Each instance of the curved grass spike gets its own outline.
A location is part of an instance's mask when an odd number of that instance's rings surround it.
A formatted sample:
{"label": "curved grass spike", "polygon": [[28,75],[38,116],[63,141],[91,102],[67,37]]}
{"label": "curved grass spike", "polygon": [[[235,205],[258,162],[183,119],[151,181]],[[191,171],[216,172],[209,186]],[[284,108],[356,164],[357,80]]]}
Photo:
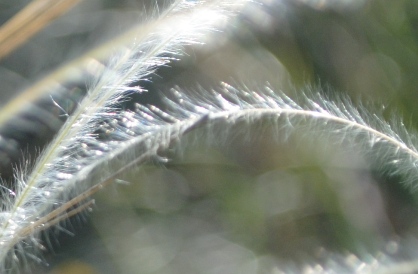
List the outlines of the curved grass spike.
{"label": "curved grass spike", "polygon": [[[268,125],[276,129],[276,139],[285,139],[283,135],[302,130],[313,139],[322,138],[328,143],[354,149],[372,160],[381,171],[394,170],[405,178],[404,182],[412,189],[416,188],[415,182],[418,178],[416,168],[418,157],[415,142],[403,126],[396,126],[395,122],[387,123],[377,115],[364,110],[357,110],[347,98],[342,98],[331,101],[323,95],[309,91],[300,94],[298,100],[293,100],[285,94],[267,87],[254,91],[236,88],[223,82],[223,89],[217,92],[203,91],[197,95],[189,96],[178,90],[172,90],[174,99],[164,98],[167,109],[163,111],[153,106],[137,105],[136,111],[121,111],[117,117],[102,124],[101,130],[106,138],[86,146],[91,153],[105,153],[107,149],[114,146],[112,153],[108,153],[98,160],[84,168],[66,182],[72,185],[79,185],[88,182],[96,182],[93,186],[45,215],[44,219],[39,219],[22,236],[28,236],[30,231],[36,231],[50,224],[54,224],[65,218],[67,209],[80,206],[69,213],[80,211],[91,205],[90,197],[102,188],[110,184],[124,172],[135,166],[140,165],[156,157],[160,157],[171,146],[180,142],[191,132],[199,129],[198,135],[199,142],[224,143],[237,128],[232,125],[239,123],[256,125],[265,120],[269,121]],[[378,270],[397,269],[396,264],[390,265],[382,263]],[[416,269],[413,263],[407,263],[409,271]],[[243,126],[242,134],[252,134]],[[399,264],[402,269],[406,264]],[[382,157],[386,161],[378,161]]]}
{"label": "curved grass spike", "polygon": [[[202,92],[199,96],[189,97],[178,90],[173,90],[174,99],[165,98],[168,110],[163,111],[155,107],[138,105],[135,112],[118,110],[118,104],[134,89],[129,85],[147,77],[158,67],[165,65],[181,53],[181,46],[199,43],[206,34],[214,29],[217,23],[234,15],[243,2],[219,1],[209,2],[192,2],[176,1],[158,28],[154,28],[132,48],[121,51],[110,61],[108,69],[101,74],[77,109],[69,118],[57,136],[40,156],[30,171],[21,170],[16,176],[17,191],[4,190],[0,220],[0,265],[3,272],[11,269],[15,258],[28,256],[38,258],[19,243],[39,245],[39,233],[42,228],[58,224],[62,220],[87,208],[92,204],[90,197],[102,187],[113,182],[124,171],[158,156],[173,144],[181,140],[190,132],[200,128],[203,132],[201,142],[224,142],[232,123],[242,122],[248,124],[268,119],[269,125],[276,129],[278,140],[300,128],[316,138],[324,138],[330,142],[356,148],[366,156],[377,161],[376,166],[382,170],[403,175],[404,183],[413,189],[418,178],[418,154],[415,138],[398,122],[388,123],[377,115],[354,107],[348,99],[342,98],[332,101],[318,93],[306,92],[296,101],[282,93],[266,87],[256,91],[239,89],[224,83],[221,92]],[[213,130],[221,124],[222,131]]]}
{"label": "curved grass spike", "polygon": [[138,37],[134,37],[134,45],[116,52],[105,70],[100,72],[100,76],[93,80],[92,87],[74,112],[68,119],[55,138],[39,157],[29,172],[21,171],[16,176],[15,190],[4,190],[0,218],[0,268],[4,271],[10,269],[17,257],[34,256],[18,245],[23,240],[27,240],[26,244],[38,245],[38,226],[47,226],[65,217],[48,217],[53,209],[67,204],[68,200],[89,188],[94,183],[100,181],[102,177],[94,173],[96,166],[105,164],[104,159],[112,158],[116,150],[129,143],[133,136],[128,136],[122,141],[117,139],[104,143],[97,139],[96,130],[107,120],[117,119],[122,113],[116,107],[129,93],[140,91],[140,88],[131,88],[130,84],[145,79],[157,68],[166,64],[181,55],[184,46],[201,43],[208,33],[218,28],[237,12],[245,1],[189,1],[177,0],[155,19],[156,23]]}

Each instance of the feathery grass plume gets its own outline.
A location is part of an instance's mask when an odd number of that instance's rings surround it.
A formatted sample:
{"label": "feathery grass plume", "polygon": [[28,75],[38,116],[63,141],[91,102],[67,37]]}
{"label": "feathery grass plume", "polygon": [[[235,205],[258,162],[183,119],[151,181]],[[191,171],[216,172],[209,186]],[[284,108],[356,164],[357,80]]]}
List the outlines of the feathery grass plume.
{"label": "feathery grass plume", "polygon": [[[245,1],[188,1],[178,0],[171,5],[155,19],[156,24],[140,37],[134,37],[135,45],[116,52],[105,70],[100,72],[100,77],[94,80],[91,89],[75,111],[68,119],[55,138],[35,162],[29,173],[26,166],[16,174],[16,190],[3,189],[2,211],[0,215],[0,267],[2,271],[10,270],[18,259],[29,256],[38,261],[40,260],[28,250],[30,246],[43,248],[38,239],[40,230],[54,224],[91,205],[91,202],[81,204],[71,212],[71,204],[68,200],[86,191],[91,184],[103,182],[103,178],[111,177],[117,169],[104,171],[103,166],[108,166],[108,160],[118,160],[135,136],[128,133],[116,135],[110,142],[102,142],[97,139],[96,133],[104,121],[117,119],[124,115],[118,111],[117,106],[130,92],[142,90],[138,87],[129,87],[132,83],[144,80],[157,68],[166,64],[181,54],[183,46],[201,43],[209,32],[217,29],[217,24],[225,23],[227,19],[236,13]],[[126,160],[122,160],[122,166],[126,166]],[[125,125],[125,129],[129,129],[130,125]],[[67,214],[61,215],[68,210]]]}
{"label": "feathery grass plume", "polygon": [[[180,151],[194,140],[200,144],[207,142],[223,146],[236,136],[251,136],[263,135],[263,129],[272,127],[277,140],[286,141],[288,137],[303,134],[303,139],[321,140],[322,142],[342,147],[349,150],[354,149],[372,161],[372,167],[384,172],[389,171],[393,174],[399,174],[407,188],[414,189],[417,176],[415,165],[417,160],[416,143],[400,122],[385,122],[380,116],[363,109],[359,110],[355,108],[348,98],[341,97],[332,100],[321,94],[307,91],[296,99],[292,99],[280,91],[274,91],[269,86],[255,91],[235,88],[224,83],[222,90],[210,92],[204,91],[188,97],[182,90],[172,90],[173,98],[164,98],[166,105],[163,111],[153,106],[144,107],[138,104],[136,112],[126,111],[117,119],[103,124],[101,132],[111,140],[124,139],[134,136],[126,145],[114,150],[107,160],[96,166],[88,176],[98,174],[100,170],[119,168],[117,172],[109,173],[98,180],[102,182],[83,194],[88,196],[100,187],[116,178],[118,174],[133,165],[137,165],[154,158],[165,157],[168,148],[180,144]],[[323,266],[331,271],[353,271],[353,265],[344,264],[345,255],[331,252],[329,264]],[[370,264],[365,269],[371,272],[388,268],[396,269],[397,259],[381,258],[376,257],[377,264]],[[255,126],[257,135],[248,132],[250,124]],[[188,140],[189,133],[198,129],[197,135]],[[408,265],[410,271],[415,269],[412,263]]]}
{"label": "feathery grass plume", "polygon": [[[364,108],[356,108],[348,97],[340,96],[332,99],[320,93],[309,89],[300,92],[297,99],[293,99],[280,91],[275,91],[268,86],[256,91],[236,88],[223,82],[221,91],[201,92],[196,95],[189,96],[179,90],[173,89],[174,100],[163,98],[166,103],[164,112],[155,106],[145,107],[137,104],[137,112],[122,112],[123,119],[114,125],[107,123],[102,128],[111,139],[116,139],[121,134],[125,133],[137,135],[139,139],[131,139],[133,148],[147,138],[155,140],[147,140],[146,152],[155,151],[165,147],[176,139],[180,140],[184,133],[199,127],[204,128],[204,134],[199,135],[199,142],[209,142],[222,143],[227,141],[229,125],[240,122],[255,123],[261,120],[268,119],[268,125],[276,128],[276,138],[285,142],[293,131],[309,133],[309,139],[320,139],[326,142],[345,147],[353,147],[373,161],[373,169],[383,172],[387,172],[389,176],[399,175],[405,187],[414,192],[417,188],[418,173],[416,168],[418,164],[418,141],[415,134],[411,134],[400,120],[394,119],[388,123],[378,112],[372,112]],[[220,132],[215,131],[211,125],[225,124]],[[151,143],[155,143],[155,149],[149,149]],[[154,139],[150,136],[161,136]]]}
{"label": "feathery grass plume", "polygon": [[[314,138],[325,138],[336,144],[358,147],[368,156],[381,160],[376,167],[404,175],[404,183],[413,188],[417,178],[416,169],[418,155],[413,137],[406,131],[401,123],[387,123],[377,115],[355,109],[347,99],[339,99],[334,102],[323,96],[316,94],[301,95],[298,100],[292,100],[284,94],[267,87],[258,91],[240,90],[226,84],[221,92],[202,93],[200,97],[187,97],[182,92],[173,90],[174,100],[166,99],[169,109],[164,112],[153,106],[145,107],[138,104],[136,112],[118,110],[117,105],[130,92],[141,88],[130,87],[131,83],[145,79],[155,68],[165,65],[179,53],[182,45],[199,43],[207,31],[213,29],[214,24],[234,13],[236,6],[226,1],[204,2],[185,2],[179,1],[158,19],[161,23],[158,28],[149,29],[148,35],[137,39],[135,47],[116,54],[109,65],[109,70],[101,71],[102,76],[95,81],[87,96],[59,133],[57,137],[38,159],[31,170],[23,170],[16,176],[18,185],[15,192],[4,188],[0,226],[0,254],[1,266],[5,271],[16,257],[32,256],[36,260],[27,245],[42,247],[38,239],[39,231],[91,206],[92,202],[89,198],[95,191],[112,182],[126,169],[158,156],[172,144],[183,138],[189,132],[201,127],[205,133],[201,135],[207,142],[224,142],[229,136],[227,132],[235,122],[254,123],[267,119],[270,125],[277,129],[277,138],[283,139],[296,130],[309,133]],[[214,125],[222,124],[222,132],[214,131]],[[394,168],[386,169],[387,164]]]}
{"label": "feathery grass plume", "polygon": [[[83,208],[90,205],[84,203],[92,194],[102,187],[114,181],[120,174],[133,166],[141,164],[154,158],[163,159],[165,151],[174,144],[189,145],[181,142],[193,131],[200,129],[197,137],[199,143],[205,142],[223,144],[236,134],[236,124],[256,125],[258,134],[263,134],[263,127],[273,127],[276,139],[284,141],[291,135],[304,134],[303,138],[320,139],[324,142],[349,149],[354,148],[372,161],[374,168],[401,175],[406,186],[412,189],[416,188],[415,182],[418,175],[415,167],[418,158],[415,140],[399,122],[385,122],[379,115],[355,108],[349,99],[343,97],[332,100],[318,93],[307,91],[296,99],[292,99],[285,94],[267,87],[255,91],[236,88],[225,83],[220,91],[209,92],[205,91],[191,96],[186,96],[184,92],[172,89],[173,98],[164,98],[166,105],[165,112],[153,106],[136,105],[136,111],[121,111],[119,115],[107,118],[101,125],[99,133],[104,137],[102,143],[96,140],[90,142],[86,140],[82,144],[86,149],[83,153],[103,154],[102,158],[86,166],[66,182],[77,185],[84,182],[95,182],[92,187],[46,215],[42,223],[47,226],[60,220],[61,216],[66,217],[62,212],[78,204]],[[335,263],[344,261],[344,255],[330,254],[332,261],[328,267],[346,271],[349,266]],[[386,260],[370,266],[371,270],[383,270],[388,267],[396,269],[396,261]],[[241,130],[245,134],[248,127],[243,126]],[[412,264],[408,264],[409,270],[414,269]]]}

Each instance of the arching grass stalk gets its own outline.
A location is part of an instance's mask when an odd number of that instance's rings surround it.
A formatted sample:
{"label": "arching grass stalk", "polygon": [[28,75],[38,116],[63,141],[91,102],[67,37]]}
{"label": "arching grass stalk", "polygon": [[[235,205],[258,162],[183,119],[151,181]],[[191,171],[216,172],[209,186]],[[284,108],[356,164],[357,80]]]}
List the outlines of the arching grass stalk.
{"label": "arching grass stalk", "polygon": [[[357,110],[347,98],[342,98],[331,101],[321,94],[308,91],[300,95],[297,101],[280,92],[267,87],[254,91],[238,89],[224,83],[222,90],[212,92],[204,91],[192,96],[186,96],[180,90],[172,90],[174,99],[165,98],[166,106],[165,112],[153,106],[137,105],[136,111],[123,111],[114,119],[103,124],[101,130],[106,136],[105,140],[87,148],[90,153],[105,153],[110,146],[114,146],[111,153],[107,153],[103,157],[87,166],[80,172],[68,179],[67,183],[75,185],[94,183],[91,187],[47,214],[44,218],[32,226],[32,230],[40,230],[44,226],[56,223],[66,218],[67,209],[77,207],[71,211],[77,213],[90,205],[92,195],[102,188],[114,182],[123,172],[156,158],[161,159],[168,148],[185,139],[189,132],[199,129],[199,142],[224,143],[231,135],[237,123],[243,124],[240,134],[252,134],[247,130],[251,124],[256,125],[268,120],[268,126],[273,128],[277,139],[285,142],[286,136],[296,131],[306,134],[302,138],[320,139],[331,145],[340,145],[347,149],[354,148],[372,161],[375,167],[383,172],[391,169],[391,174],[397,174],[404,178],[403,183],[414,191],[418,174],[415,167],[418,160],[418,154],[412,137],[399,122],[386,122],[377,115],[364,110]],[[396,268],[396,264],[388,266],[382,263],[378,268],[382,270]],[[29,229],[27,233],[21,237],[29,236]],[[415,266],[411,262],[410,267]]]}
{"label": "arching grass stalk", "polygon": [[40,225],[44,227],[58,221],[60,217],[48,217],[54,209],[64,206],[72,198],[83,192],[98,180],[91,177],[94,167],[113,155],[116,150],[128,143],[134,136],[127,136],[104,143],[97,139],[96,132],[105,121],[120,118],[121,113],[118,109],[118,104],[125,100],[128,94],[141,91],[141,87],[129,87],[132,83],[144,80],[157,68],[165,65],[182,54],[183,47],[187,45],[200,44],[209,33],[217,29],[236,13],[245,1],[189,1],[177,0],[154,19],[156,23],[133,39],[133,45],[122,49],[117,49],[105,70],[99,70],[100,74],[92,82],[92,86],[73,114],[69,116],[66,122],[54,139],[38,158],[29,172],[21,171],[16,175],[15,189],[5,190],[3,194],[2,209],[0,216],[0,270],[7,271],[20,256],[33,256],[27,248],[19,247],[19,243],[26,239],[25,245],[39,246],[38,233]]}

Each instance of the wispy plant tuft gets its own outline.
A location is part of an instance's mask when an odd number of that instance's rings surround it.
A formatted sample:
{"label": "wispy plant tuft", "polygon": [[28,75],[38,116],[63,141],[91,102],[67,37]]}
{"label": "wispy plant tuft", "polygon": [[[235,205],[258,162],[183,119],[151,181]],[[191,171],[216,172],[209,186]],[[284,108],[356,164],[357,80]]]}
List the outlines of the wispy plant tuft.
{"label": "wispy plant tuft", "polygon": [[[15,261],[29,255],[38,260],[35,255],[28,253],[26,245],[30,246],[41,247],[38,238],[40,230],[57,223],[62,219],[74,214],[91,205],[91,201],[80,205],[83,199],[78,198],[77,202],[69,202],[70,199],[87,190],[93,183],[100,183],[115,173],[116,169],[104,174],[102,167],[108,165],[107,161],[116,157],[128,146],[134,136],[127,134],[108,142],[101,142],[97,137],[96,131],[105,120],[112,121],[122,115],[116,106],[124,101],[129,93],[143,91],[138,87],[130,87],[132,83],[144,80],[157,68],[165,65],[180,55],[184,46],[202,43],[209,32],[215,30],[239,9],[243,1],[180,1],[175,2],[156,17],[154,24],[145,32],[135,38],[134,45],[123,49],[115,49],[114,55],[106,68],[96,72],[101,76],[92,81],[92,87],[72,115],[68,119],[55,138],[37,159],[32,168],[26,167],[16,174],[15,190],[3,189],[2,210],[0,220],[0,264],[3,271],[9,269]],[[70,211],[73,205],[77,205],[77,209]]]}
{"label": "wispy plant tuft", "polygon": [[[161,156],[162,152],[198,128],[204,132],[200,141],[215,142],[224,142],[234,123],[254,124],[268,120],[268,126],[276,129],[276,139],[284,140],[295,131],[304,132],[310,138],[320,138],[347,148],[355,147],[374,162],[375,168],[401,176],[405,185],[411,189],[416,189],[418,158],[417,143],[413,134],[409,133],[400,121],[388,122],[379,115],[363,109],[356,109],[347,97],[330,99],[323,95],[311,91],[300,94],[297,99],[292,99],[284,93],[268,86],[255,90],[234,87],[224,82],[218,91],[204,91],[188,96],[179,89],[172,89],[172,97],[164,98],[166,109],[162,110],[154,106],[136,105],[135,111],[120,110],[119,106],[131,92],[142,92],[142,87],[132,87],[133,83],[145,80],[159,67],[164,66],[181,55],[183,46],[202,43],[209,32],[217,29],[217,24],[222,23],[235,14],[245,1],[177,1],[158,16],[147,33],[135,38],[135,46],[116,51],[106,68],[98,68],[98,78],[92,81],[91,88],[74,113],[70,115],[56,137],[31,166],[25,166],[16,173],[15,189],[2,189],[2,210],[0,214],[0,262],[2,271],[10,270],[19,259],[30,257],[38,262],[42,260],[27,247],[43,248],[39,239],[40,231],[54,225],[59,226],[60,222],[90,207],[94,203],[91,199],[92,194],[115,180],[125,171],[132,167]],[[222,131],[213,130],[221,126]]]}
{"label": "wispy plant tuft", "polygon": [[[157,152],[158,148],[166,148],[172,140],[180,139],[183,134],[199,127],[204,130],[204,134],[199,135],[200,142],[225,142],[229,135],[228,130],[238,122],[259,124],[260,121],[269,120],[268,126],[275,129],[277,140],[285,141],[295,131],[309,139],[320,140],[328,144],[333,144],[349,149],[354,148],[372,161],[374,169],[387,173],[391,176],[400,176],[405,187],[413,191],[417,188],[418,173],[416,168],[418,164],[418,156],[416,134],[408,131],[402,122],[396,119],[389,122],[385,120],[378,110],[372,112],[368,109],[355,107],[349,98],[341,95],[331,99],[319,90],[311,89],[304,91],[299,91],[297,99],[292,99],[283,92],[266,86],[256,90],[249,90],[245,88],[237,88],[226,83],[222,83],[222,88],[213,92],[203,91],[199,92],[195,95],[189,96],[180,90],[172,89],[174,99],[164,98],[166,104],[164,112],[153,106],[145,107],[137,104],[138,111],[134,112],[124,112],[124,122],[119,130],[107,129],[117,136],[129,122],[132,131],[143,138],[147,136],[161,136],[160,138],[146,137],[155,140],[150,142],[157,142],[153,151]],[[213,126],[223,124],[221,132],[215,131]],[[246,127],[241,127],[244,132]]]}

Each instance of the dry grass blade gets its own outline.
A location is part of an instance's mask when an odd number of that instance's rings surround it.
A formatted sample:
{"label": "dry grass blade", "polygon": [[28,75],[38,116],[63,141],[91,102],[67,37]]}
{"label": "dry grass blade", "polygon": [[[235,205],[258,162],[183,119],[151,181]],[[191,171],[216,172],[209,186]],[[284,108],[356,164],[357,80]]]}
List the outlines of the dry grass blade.
{"label": "dry grass blade", "polygon": [[42,29],[56,18],[65,13],[77,4],[81,0],[34,0],[22,10],[8,21],[0,30],[0,59],[6,56]]}

